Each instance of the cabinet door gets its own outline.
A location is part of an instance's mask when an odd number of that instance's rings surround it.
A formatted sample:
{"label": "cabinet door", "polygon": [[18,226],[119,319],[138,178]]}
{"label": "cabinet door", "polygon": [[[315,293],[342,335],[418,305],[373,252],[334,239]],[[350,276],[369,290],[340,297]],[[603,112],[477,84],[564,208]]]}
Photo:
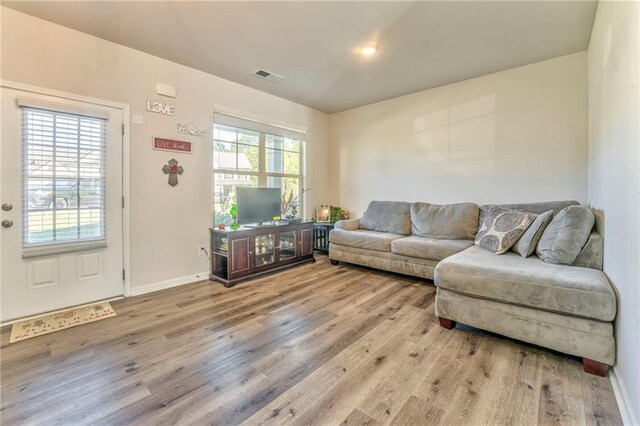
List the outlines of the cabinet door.
{"label": "cabinet door", "polygon": [[254,237],[253,257],[255,268],[270,266],[276,262],[276,233],[268,233],[266,234],[259,234]]}
{"label": "cabinet door", "polygon": [[250,250],[249,249],[249,237],[241,237],[243,238],[231,239],[229,241],[229,264],[230,274],[242,273],[248,271],[250,266],[249,261]]}
{"label": "cabinet door", "polygon": [[279,257],[278,262],[284,262],[295,259],[298,255],[297,250],[298,242],[297,233],[295,229],[288,231],[283,231],[279,232],[279,251]]}
{"label": "cabinet door", "polygon": [[300,233],[301,235],[300,241],[301,251],[300,256],[306,256],[313,255],[314,250],[313,239],[313,228],[307,228],[305,229],[301,229]]}

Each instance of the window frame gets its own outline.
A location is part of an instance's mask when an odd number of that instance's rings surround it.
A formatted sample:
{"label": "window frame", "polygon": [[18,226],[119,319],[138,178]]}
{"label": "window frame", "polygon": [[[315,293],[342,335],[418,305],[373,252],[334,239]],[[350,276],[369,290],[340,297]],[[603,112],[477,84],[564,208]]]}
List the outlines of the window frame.
{"label": "window frame", "polygon": [[[301,219],[305,216],[306,208],[306,204],[302,196],[305,186],[305,149],[306,141],[302,139],[288,138],[299,142],[298,163],[298,174],[279,172],[267,172],[267,148],[267,135],[278,137],[284,137],[272,133],[250,129],[224,124],[214,122],[212,135],[213,153],[214,158],[216,153],[215,146],[216,142],[233,143],[236,147],[236,154],[238,145],[248,145],[238,142],[237,130],[244,130],[258,134],[258,171],[246,171],[238,169],[237,161],[235,169],[226,169],[213,167],[213,176],[214,196],[213,209],[214,221],[216,216],[215,206],[216,202],[215,197],[216,174],[232,174],[236,176],[252,176],[258,178],[258,187],[268,187],[268,179],[272,177],[275,178],[293,178],[298,179],[298,197],[300,201],[299,210],[298,214]],[[231,142],[215,138],[215,130],[218,125],[236,130],[236,135],[235,142]],[[282,152],[295,152],[290,150],[281,149]]]}

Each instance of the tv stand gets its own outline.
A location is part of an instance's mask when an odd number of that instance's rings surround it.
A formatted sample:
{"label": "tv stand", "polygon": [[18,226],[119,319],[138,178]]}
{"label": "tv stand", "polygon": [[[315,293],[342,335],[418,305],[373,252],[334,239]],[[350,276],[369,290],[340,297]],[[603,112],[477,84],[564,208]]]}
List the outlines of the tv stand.
{"label": "tv stand", "polygon": [[315,262],[314,256],[313,225],[312,221],[286,224],[266,224],[256,227],[245,226],[236,230],[228,229],[210,229],[211,244],[211,269],[210,280],[222,282],[225,287],[232,287],[238,282],[268,273],[309,262]]}

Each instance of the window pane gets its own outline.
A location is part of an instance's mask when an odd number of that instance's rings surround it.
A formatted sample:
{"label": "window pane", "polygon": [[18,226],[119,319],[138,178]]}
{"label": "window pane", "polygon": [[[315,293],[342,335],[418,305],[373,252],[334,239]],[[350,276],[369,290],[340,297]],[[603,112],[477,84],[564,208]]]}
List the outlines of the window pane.
{"label": "window pane", "polygon": [[238,145],[237,170],[240,171],[252,171],[259,172],[259,147],[257,146]]}
{"label": "window pane", "polygon": [[236,142],[237,138],[236,137],[236,133],[235,129],[230,127],[219,125],[214,125],[214,140],[224,141],[231,142]]}
{"label": "window pane", "polygon": [[29,216],[28,227],[26,231],[29,236],[29,242],[34,244],[45,243],[52,240],[54,238],[53,227],[53,210],[46,210],[44,211],[33,211],[29,212]]}
{"label": "window pane", "polygon": [[27,208],[32,211],[35,210],[46,210],[52,208],[54,199],[53,186],[53,179],[42,179],[30,177],[27,182],[27,185],[25,197],[27,201]]}
{"label": "window pane", "polygon": [[79,236],[78,233],[78,212],[76,209],[55,210],[55,234],[56,241],[62,241],[77,240]]}
{"label": "window pane", "polygon": [[[257,172],[259,167],[259,133],[225,126],[216,125],[214,128],[214,162],[213,166],[215,170],[232,170]],[[225,139],[216,139],[219,136]],[[233,132],[233,137],[230,136]]]}
{"label": "window pane", "polygon": [[271,148],[291,151],[296,152],[300,152],[300,141],[293,139],[286,138],[278,136],[266,134],[265,136],[267,148]]}
{"label": "window pane", "polygon": [[280,173],[284,173],[284,151],[273,149],[266,149],[266,156],[267,172]]}
{"label": "window pane", "polygon": [[[81,209],[94,208],[100,208],[104,195],[104,189],[100,180],[92,179],[80,179],[79,195],[79,206]],[[78,203],[74,203],[75,206]]]}
{"label": "window pane", "polygon": [[299,174],[300,169],[299,166],[300,154],[296,152],[292,152],[284,151],[284,173],[289,174]]}
{"label": "window pane", "polygon": [[268,187],[275,188],[281,188],[282,197],[281,208],[283,217],[288,219],[299,218],[301,214],[300,197],[300,179],[296,177],[279,177],[269,176],[267,180],[268,182]]}
{"label": "window pane", "polygon": [[266,149],[267,159],[266,161],[267,165],[267,172],[275,173],[294,174],[299,174],[300,168],[299,166],[300,154],[292,152],[274,149]]}
{"label": "window pane", "polygon": [[40,143],[34,144],[27,146],[27,155],[31,161],[27,165],[27,174],[32,177],[40,176],[43,177],[52,177],[54,166],[52,159],[53,159],[53,143],[48,143],[44,144]]}
{"label": "window pane", "polygon": [[238,129],[237,138],[237,143],[241,144],[245,144],[257,146],[259,145],[259,133],[242,129]]}
{"label": "window pane", "polygon": [[215,124],[214,127],[214,140],[218,141],[253,145],[257,146],[259,143],[259,133],[254,131],[231,127],[223,125]]}
{"label": "window pane", "polygon": [[79,209],[79,222],[80,236],[83,238],[97,238],[105,232],[102,228],[101,214],[101,210],[97,208]]}
{"label": "window pane", "polygon": [[[105,162],[106,120],[29,108],[23,108],[23,140],[24,148],[23,167],[27,174],[24,184],[24,226],[23,245],[73,242],[85,239],[99,239],[105,237]],[[83,215],[86,208],[92,209],[92,233],[83,233]]]}
{"label": "window pane", "polygon": [[258,187],[258,177],[245,175],[232,175],[231,178],[225,177],[225,175],[216,173],[214,176],[214,225],[221,223],[230,226],[233,220],[229,212],[232,203],[235,202],[235,193],[237,187]]}
{"label": "window pane", "polygon": [[214,169],[228,169],[237,170],[237,153],[236,151],[237,147],[235,144],[216,141],[214,143],[214,163],[213,165]]}

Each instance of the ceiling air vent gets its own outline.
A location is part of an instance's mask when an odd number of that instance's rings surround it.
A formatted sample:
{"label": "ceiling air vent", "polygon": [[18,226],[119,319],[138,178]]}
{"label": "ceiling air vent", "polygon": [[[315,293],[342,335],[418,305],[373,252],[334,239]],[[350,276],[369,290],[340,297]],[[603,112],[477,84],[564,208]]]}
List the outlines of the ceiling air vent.
{"label": "ceiling air vent", "polygon": [[261,69],[257,70],[253,74],[257,76],[275,83],[281,81],[284,77],[280,75]]}

